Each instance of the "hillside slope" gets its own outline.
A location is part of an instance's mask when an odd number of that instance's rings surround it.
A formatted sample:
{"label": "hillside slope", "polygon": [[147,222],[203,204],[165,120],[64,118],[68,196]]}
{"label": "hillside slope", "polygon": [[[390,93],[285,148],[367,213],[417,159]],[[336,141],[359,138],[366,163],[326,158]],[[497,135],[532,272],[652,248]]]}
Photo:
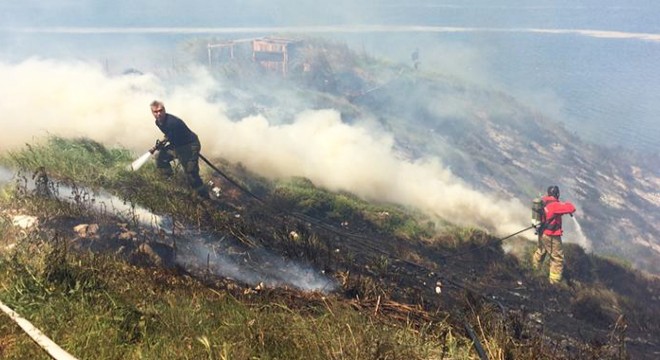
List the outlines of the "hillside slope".
{"label": "hillside slope", "polygon": [[228,86],[218,90],[217,97],[227,99],[230,113],[234,117],[261,114],[274,124],[291,122],[297,113],[309,109],[337,108],[346,124],[372,119],[393,136],[400,155],[412,161],[426,157],[438,157],[452,173],[482,192],[506,199],[517,199],[526,204],[552,184],[560,185],[564,199],[575,202],[584,236],[578,236],[573,230],[567,233],[566,239],[598,254],[623,258],[639,268],[660,275],[660,193],[660,170],[655,166],[660,160],[660,154],[643,154],[602,144],[592,144],[582,140],[558,119],[549,118],[542,109],[530,108],[500,89],[488,88],[444,74],[442,68],[431,72],[416,71],[407,65],[389,63],[349,49],[346,45],[319,39],[305,40],[303,48],[291,61],[292,67],[286,78],[262,69],[249,60],[228,62],[211,72]]}
{"label": "hillside slope", "polygon": [[[556,122],[499,91],[480,88],[440,74],[422,74],[399,64],[383,64],[330,43],[308,47],[304,61],[317,62],[313,72],[293,72],[286,79],[248,63],[227,63],[214,74],[226,85],[210,95],[226,100],[231,117],[263,115],[275,124],[288,124],[297,113],[310,109],[337,109],[346,125],[369,118],[391,133],[400,156],[415,160],[432,154],[442,159],[453,173],[483,193],[526,201],[550,183],[558,183],[579,208],[580,218],[595,255],[574,244],[566,245],[566,284],[550,287],[544,274],[531,271],[528,261],[535,245],[520,235],[503,240],[477,228],[456,226],[457,218],[444,219],[442,226],[422,212],[391,203],[370,203],[348,192],[332,192],[305,178],[264,179],[244,166],[216,157],[210,159],[222,172],[204,166],[203,176],[221,189],[214,202],[191,201],[181,178],[172,183],[160,179],[150,164],[137,173],[124,169],[134,155],[87,139],[53,139],[1,157],[1,161],[19,174],[3,188],[0,228],[2,236],[0,299],[35,317],[43,309],[40,325],[76,345],[80,354],[94,356],[102,349],[115,357],[141,358],[146,350],[182,357],[307,358],[312,351],[330,358],[436,358],[455,357],[511,359],[656,358],[659,354],[660,281],[617,260],[622,257],[657,274],[658,187],[660,175],[651,165],[655,159],[584,143]],[[0,322],[0,355],[35,354],[7,322]],[[158,336],[182,325],[204,328],[202,333],[176,334],[171,342]],[[339,312],[347,309],[357,312],[360,326],[379,331],[360,333]],[[260,327],[270,312],[276,311],[278,327]],[[255,315],[237,314],[232,305],[258,309]],[[32,185],[42,171],[49,179],[40,190]],[[91,335],[69,326],[75,321],[83,322]],[[22,226],[19,220],[37,218],[38,226]],[[175,317],[189,300],[188,317]],[[300,318],[310,323],[308,332],[300,331]],[[331,324],[330,331],[318,334],[319,324]],[[205,306],[206,299],[223,301]],[[93,343],[107,341],[106,349]]]}
{"label": "hillside slope", "polygon": [[[104,161],[103,165],[120,172],[82,181],[91,185],[105,182],[107,190],[131,201],[133,213],[116,213],[107,206],[94,206],[109,201],[78,183],[71,197],[72,179],[62,182],[53,174],[66,174],[52,166],[49,187],[59,200],[45,198],[19,179],[17,193],[3,205],[3,255],[28,248],[36,233],[22,240],[20,231],[8,230],[7,224],[18,215],[35,215],[39,220],[38,233],[58,235],[49,239],[56,248],[64,245],[71,257],[65,279],[72,279],[79,255],[91,252],[110,256],[111,261],[129,262],[149,269],[170,269],[173,283],[179,277],[190,277],[216,291],[225,291],[247,302],[261,301],[283,303],[287,308],[307,311],[303,304],[319,303],[319,297],[346,304],[364,314],[398,327],[402,323],[420,330],[435,323],[450,326],[453,332],[484,345],[494,358],[654,358],[660,352],[658,318],[660,282],[609,260],[586,254],[579,246],[566,246],[568,284],[550,287],[545,276],[531,271],[526,264],[534,245],[516,236],[503,243],[525,251],[517,254],[505,254],[500,240],[475,229],[460,229],[434,235],[424,229],[424,218],[396,207],[374,207],[346,194],[335,194],[319,189],[304,179],[270,184],[243,169],[214,159],[224,172],[207,174],[222,191],[212,204],[187,201],[188,193],[158,180],[153,167],[138,175],[123,172],[123,162]],[[70,144],[58,140],[57,146],[67,146],[83,154],[46,148],[43,152],[77,160],[109,152],[85,140]],[[154,227],[147,222],[120,219],[126,216],[135,219],[138,209],[145,206],[160,214],[172,214],[178,225]],[[7,283],[0,294],[13,305],[26,308],[14,290],[18,284]],[[42,154],[42,149],[33,146],[21,160]],[[42,282],[62,281],[52,270]],[[316,287],[302,286],[323,278],[332,280]],[[305,288],[318,289],[318,296],[304,292]],[[64,205],[65,212],[54,210]]]}

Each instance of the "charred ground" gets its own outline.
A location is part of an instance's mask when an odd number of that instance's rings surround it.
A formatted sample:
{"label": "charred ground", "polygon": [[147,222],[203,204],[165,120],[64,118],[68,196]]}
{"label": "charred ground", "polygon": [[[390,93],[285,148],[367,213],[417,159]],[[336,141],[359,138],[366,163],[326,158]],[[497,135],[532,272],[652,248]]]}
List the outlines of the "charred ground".
{"label": "charred ground", "polygon": [[[566,253],[568,283],[557,286],[549,285],[545,276],[531,271],[527,262],[535,245],[516,236],[503,242],[479,230],[457,228],[438,233],[431,231],[421,218],[414,219],[403,209],[366,206],[362,208],[339,206],[338,197],[351,195],[330,193],[303,179],[294,179],[289,183],[272,184],[251,174],[243,168],[225,164],[223,174],[212,173],[213,183],[223,190],[213,202],[185,202],[188,193],[180,188],[161,189],[136,178],[122,181],[125,189],[141,189],[127,197],[147,199],[152,191],[173,200],[172,216],[182,223],[193,224],[197,231],[213,235],[206,240],[207,248],[222,251],[242,267],[240,271],[258,271],[264,276],[260,281],[248,283],[217,274],[212,260],[184,261],[180,258],[191,241],[188,235],[174,231],[170,233],[123,221],[110,213],[87,212],[93,194],[77,197],[79,213],[41,215],[40,232],[55,234],[52,239],[68,252],[105,254],[160,273],[166,283],[168,278],[189,277],[213,289],[228,292],[241,301],[271,301],[305,313],[328,299],[345,304],[386,324],[405,324],[422,329],[436,323],[448,324],[456,331],[479,344],[482,337],[496,338],[501,351],[499,358],[636,358],[654,358],[659,351],[658,301],[660,282],[614,261],[587,254],[576,245],[567,246]],[[339,286],[328,293],[306,292],[286,283],[282,276],[268,277],[277,272],[270,260],[260,255],[265,250],[287,261],[303,264],[334,280]],[[418,226],[415,231],[400,236],[385,229],[396,228],[397,217],[414,221]],[[43,200],[29,190],[25,190],[21,203]],[[516,248],[516,252],[506,253],[502,246]]]}

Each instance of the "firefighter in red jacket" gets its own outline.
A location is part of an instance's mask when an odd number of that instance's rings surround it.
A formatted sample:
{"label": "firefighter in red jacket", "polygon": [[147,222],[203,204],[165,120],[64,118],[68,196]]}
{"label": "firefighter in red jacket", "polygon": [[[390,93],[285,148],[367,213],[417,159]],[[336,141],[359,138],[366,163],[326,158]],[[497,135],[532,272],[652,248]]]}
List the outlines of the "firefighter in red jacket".
{"label": "firefighter in red jacket", "polygon": [[576,210],[575,206],[569,202],[563,202],[559,201],[560,192],[558,186],[553,185],[547,188],[547,195],[542,198],[544,206],[545,218],[539,229],[539,246],[533,256],[533,265],[535,269],[540,269],[547,254],[550,258],[549,281],[554,284],[561,282],[563,276],[564,256],[561,237],[563,233],[562,226],[562,215],[568,214],[572,215]]}

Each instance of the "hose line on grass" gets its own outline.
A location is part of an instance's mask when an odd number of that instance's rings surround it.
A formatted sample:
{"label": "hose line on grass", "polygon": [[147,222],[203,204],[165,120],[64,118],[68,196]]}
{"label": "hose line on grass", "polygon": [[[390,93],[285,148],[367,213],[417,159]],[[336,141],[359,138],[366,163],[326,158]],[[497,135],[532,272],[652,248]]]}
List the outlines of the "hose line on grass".
{"label": "hose line on grass", "polygon": [[12,319],[16,323],[43,349],[55,360],[78,360],[51,340],[27,320],[0,301],[0,309]]}

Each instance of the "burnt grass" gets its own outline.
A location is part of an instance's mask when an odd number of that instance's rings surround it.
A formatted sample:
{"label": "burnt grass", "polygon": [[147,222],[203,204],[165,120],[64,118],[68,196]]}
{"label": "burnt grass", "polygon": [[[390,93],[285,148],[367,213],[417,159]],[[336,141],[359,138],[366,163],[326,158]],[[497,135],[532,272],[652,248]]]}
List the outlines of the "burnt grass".
{"label": "burnt grass", "polygon": [[[422,327],[444,322],[477,343],[476,352],[484,334],[496,339],[503,358],[592,359],[633,359],[656,358],[660,352],[660,305],[660,281],[614,261],[586,253],[575,245],[566,245],[566,284],[549,285],[545,276],[530,270],[528,260],[534,245],[523,244],[527,249],[522,256],[504,252],[501,240],[478,230],[462,230],[460,235],[452,233],[430,237],[401,238],[384,231],[361,213],[344,213],[350,221],[343,221],[322,206],[301,205],[253,181],[249,186],[215,174],[213,181],[222,188],[221,195],[212,202],[185,201],[184,192],[173,195],[181,199],[181,220],[194,223],[200,229],[233,240],[229,253],[247,268],[261,269],[270,266],[259,261],[258,252],[265,249],[291,261],[305,264],[334,279],[340,286],[329,294],[302,291],[285,285],[271,286],[243,283],[210,273],[204,263],[183,267],[177,260],[177,250],[186,246],[186,239],[133,225],[117,222],[110,214],[96,217],[56,216],[43,221],[42,228],[54,230],[67,241],[70,250],[92,251],[117,255],[134,264],[159,268],[172,276],[192,276],[207,286],[229,292],[238,299],[249,301],[254,297],[285,303],[289,308],[307,311],[329,298],[346,304],[386,322]],[[100,228],[94,236],[82,236],[71,229],[79,223],[98,223]],[[512,243],[524,243],[528,241],[514,238]]]}

